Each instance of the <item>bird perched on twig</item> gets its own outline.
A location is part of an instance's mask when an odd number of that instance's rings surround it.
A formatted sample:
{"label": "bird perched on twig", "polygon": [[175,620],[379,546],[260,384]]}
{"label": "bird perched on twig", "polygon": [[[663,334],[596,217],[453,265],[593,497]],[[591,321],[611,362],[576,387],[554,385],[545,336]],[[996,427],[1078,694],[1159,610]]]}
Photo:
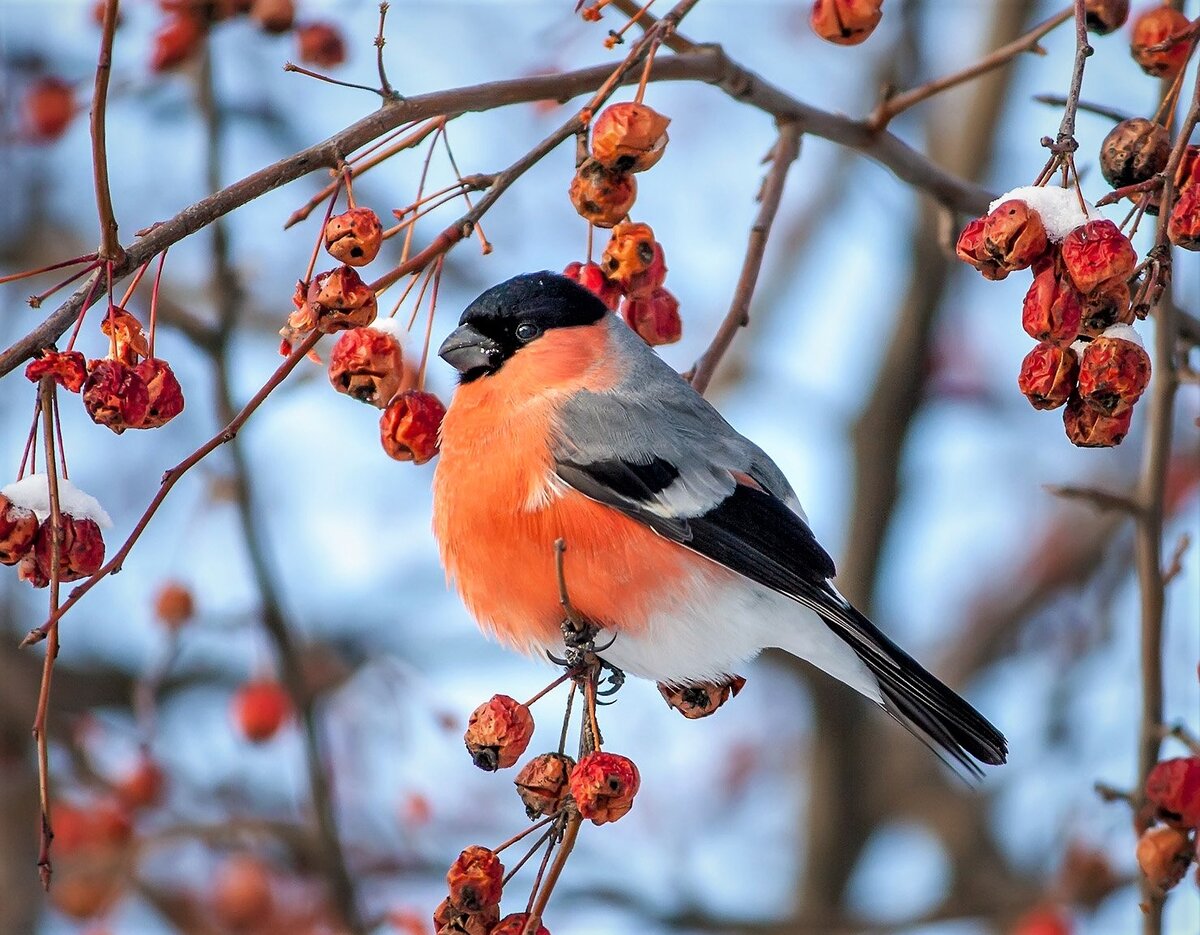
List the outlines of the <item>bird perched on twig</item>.
{"label": "bird perched on twig", "polygon": [[921,739],[973,775],[1006,759],[1006,740],[978,711],[914,661],[840,595],[833,585],[834,563],[815,538],[792,488],[768,455],[738,432],[592,293],[559,274],[544,272],[515,277],[482,293],[466,310],[438,354],[459,371],[461,381],[445,414],[434,484],[434,527],[445,568],[472,614],[487,631],[518,649],[543,655],[563,652],[555,542],[565,541],[564,573],[574,609],[598,628],[603,661],[632,674],[677,686],[727,679],[764,648],[777,647],[806,660],[877,703]]}

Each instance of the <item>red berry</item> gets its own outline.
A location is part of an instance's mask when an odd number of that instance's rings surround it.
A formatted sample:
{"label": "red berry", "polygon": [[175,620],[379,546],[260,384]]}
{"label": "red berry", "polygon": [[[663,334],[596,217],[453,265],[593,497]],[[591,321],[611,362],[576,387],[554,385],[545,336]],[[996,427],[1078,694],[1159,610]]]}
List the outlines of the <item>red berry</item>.
{"label": "red berry", "polygon": [[1128,433],[1132,415],[1132,409],[1127,409],[1123,414],[1116,416],[1108,416],[1098,409],[1083,402],[1078,395],[1071,395],[1064,411],[1064,426],[1068,439],[1077,447],[1114,447],[1120,444]]}
{"label": "red berry", "polygon": [[1138,342],[1118,336],[1122,330],[1133,336],[1132,330],[1126,326],[1116,326],[1086,345],[1079,363],[1079,395],[1086,404],[1109,416],[1119,416],[1129,411],[1145,391],[1151,375],[1151,362],[1149,356]]}
{"label": "red berry", "polygon": [[593,262],[583,263],[576,261],[567,265],[563,272],[564,276],[573,280],[596,294],[610,310],[614,311],[618,308],[622,295],[622,290],[620,285],[607,278],[599,265]]}
{"label": "red berry", "polygon": [[1136,266],[1136,254],[1130,241],[1111,220],[1097,220],[1088,222],[1070,231],[1062,241],[1061,254],[1063,265],[1077,289],[1086,295],[1103,282],[1116,278],[1128,279]]}
{"label": "red berry", "polygon": [[677,342],[681,338],[682,326],[677,299],[666,288],[657,288],[645,298],[626,297],[621,308],[622,316],[628,325],[651,346],[665,345]]}
{"label": "red berry", "polygon": [[236,693],[233,702],[235,720],[243,735],[252,742],[261,743],[274,736],[291,712],[290,698],[281,686],[273,680],[260,679],[246,683]]}
{"label": "red berry", "polygon": [[576,762],[566,754],[546,753],[532,758],[517,774],[514,783],[530,819],[556,814],[562,807],[569,791],[569,776]]}
{"label": "red berry", "polygon": [[296,27],[298,56],[303,63],[324,68],[332,68],[343,64],[346,58],[346,47],[340,31],[335,25],[323,22],[313,22]]}
{"label": "red berry", "polygon": [[600,751],[584,755],[570,775],[570,789],[576,805],[581,815],[598,825],[617,820],[624,816],[631,808],[640,784],[640,775],[633,761],[621,755]]}
{"label": "red berry", "polygon": [[1178,194],[1169,217],[1167,231],[1170,242],[1181,248],[1194,251],[1200,250],[1200,182],[1193,181],[1184,187]]}
{"label": "red berry", "polygon": [[148,406],[146,416],[136,428],[149,429],[163,426],[182,412],[185,405],[182,389],[170,366],[165,360],[147,357],[136,366],[135,371],[146,385],[148,397]]}
{"label": "red berry", "polygon": [[[522,912],[507,915],[490,931],[489,935],[524,935],[530,914]],[[549,931],[540,922],[531,935],[550,935]]]}
{"label": "red berry", "polygon": [[1040,215],[1025,202],[1018,199],[1011,199],[1000,204],[985,218],[982,232],[984,252],[1000,266],[1010,271],[1027,268],[1044,255],[1048,247],[1047,235]]}
{"label": "red berry", "polygon": [[617,225],[613,230],[601,260],[601,268],[607,277],[620,285],[624,289],[638,276],[648,271],[656,260],[656,243],[652,227],[643,223],[628,222]]}
{"label": "red berry", "polygon": [[995,281],[1004,280],[1010,271],[991,258],[985,249],[983,235],[986,217],[972,219],[961,232],[956,245],[956,252],[958,257],[978,270],[985,278]]}
{"label": "red berry", "polygon": [[506,695],[497,694],[481,705],[471,714],[464,738],[465,743],[475,765],[484,770],[492,771],[513,766],[528,746],[534,730],[534,720],[527,706]]}
{"label": "red berry", "polygon": [[103,359],[90,361],[89,373],[82,392],[85,409],[96,424],[105,426],[118,435],[127,429],[140,427],[149,413],[149,391],[144,381],[134,368],[114,359]]}
{"label": "red berry", "polygon": [[637,184],[633,175],[609,170],[594,159],[588,159],[577,169],[569,189],[569,196],[579,215],[597,227],[611,228],[620,223],[628,214],[636,200]]}
{"label": "red berry", "polygon": [[274,902],[270,872],[261,860],[254,856],[242,854],[227,858],[217,872],[212,895],[212,905],[213,913],[224,927],[237,932],[246,931],[261,925],[272,913]]}
{"label": "red berry", "polygon": [[39,524],[35,514],[26,508],[15,506],[4,496],[0,494],[0,564],[14,565],[31,551],[39,528]]}
{"label": "red berry", "polygon": [[343,331],[330,353],[328,373],[330,382],[337,391],[344,393],[361,402],[382,408],[399,392],[406,379],[404,360],[400,342],[389,332],[371,326]]}
{"label": "red berry", "polygon": [[377,300],[374,292],[351,266],[343,266],[318,274],[308,286],[304,303],[293,316],[304,321],[289,319],[289,324],[293,324],[301,330],[309,330],[313,327],[325,334],[368,325],[375,319],[377,312]]}
{"label": "red berry", "polygon": [[1148,74],[1154,77],[1173,79],[1187,64],[1190,50],[1188,40],[1182,39],[1160,50],[1153,48],[1187,29],[1191,22],[1184,14],[1168,6],[1159,6],[1144,10],[1133,22],[1131,45],[1131,54],[1139,66]]}
{"label": "red berry", "polygon": [[697,719],[709,716],[730,699],[738,694],[744,686],[746,681],[743,677],[734,676],[726,680],[704,683],[695,683],[683,686],[658,683],[658,690],[668,705],[689,719]]}
{"label": "red berry", "polygon": [[633,102],[623,102],[607,106],[593,122],[591,149],[593,158],[605,168],[620,173],[645,171],[657,163],[664,152],[668,139],[666,131],[671,120],[644,104]]}
{"label": "red berry", "polygon": [[482,846],[473,845],[463,850],[448,870],[447,877],[450,904],[459,911],[476,912],[492,906],[498,906],[501,900],[504,872],[504,867],[494,852]]}
{"label": "red berry", "polygon": [[35,80],[27,89],[24,104],[24,114],[28,135],[35,142],[46,143],[57,139],[64,134],[75,114],[75,95],[73,86],[63,79],[53,76],[45,76]]}
{"label": "red berry", "polygon": [[882,18],[882,0],[815,0],[810,15],[810,25],[814,33],[828,42],[847,46],[860,44],[870,36]]}
{"label": "red berry", "polygon": [[1183,757],[1158,762],[1148,775],[1145,785],[1145,797],[1157,810],[1158,817],[1176,827],[1200,829],[1200,756]]}
{"label": "red berry", "polygon": [[204,39],[205,30],[198,18],[188,12],[179,12],[165,19],[154,36],[150,65],[151,71],[158,73],[175,68],[183,64],[195,55]]}
{"label": "red berry", "polygon": [[150,758],[143,755],[132,769],[117,781],[114,791],[118,799],[126,808],[133,809],[149,807],[155,805],[160,801],[165,783],[164,771]]}
{"label": "red berry", "polygon": [[440,425],[445,414],[445,407],[434,394],[419,390],[407,390],[396,395],[387,405],[380,419],[381,442],[385,452],[395,460],[412,462],[419,465],[428,462],[438,453]]}
{"label": "red berry", "polygon": [[47,350],[42,355],[28,364],[25,371],[26,378],[35,382],[46,376],[52,377],[58,385],[70,392],[80,392],[87,375],[87,368],[83,353],[76,351],[59,351]]}
{"label": "red berry", "polygon": [[[63,513],[60,517],[59,545],[58,550],[60,581],[70,581],[88,577],[95,573],[103,563],[105,547],[102,533],[99,526],[94,520]],[[38,575],[50,581],[53,558],[53,534],[51,516],[42,521],[35,540],[33,553],[36,563]]]}
{"label": "red berry", "polygon": [[1023,302],[1022,313],[1022,324],[1025,331],[1037,341],[1068,345],[1072,343],[1078,335],[1082,316],[1081,298],[1071,283],[1060,276],[1053,262],[1045,262],[1036,274]]}
{"label": "red berry", "polygon": [[343,263],[356,267],[368,264],[378,255],[382,242],[382,225],[375,212],[367,208],[353,208],[330,218],[324,229],[325,248],[330,254]]}

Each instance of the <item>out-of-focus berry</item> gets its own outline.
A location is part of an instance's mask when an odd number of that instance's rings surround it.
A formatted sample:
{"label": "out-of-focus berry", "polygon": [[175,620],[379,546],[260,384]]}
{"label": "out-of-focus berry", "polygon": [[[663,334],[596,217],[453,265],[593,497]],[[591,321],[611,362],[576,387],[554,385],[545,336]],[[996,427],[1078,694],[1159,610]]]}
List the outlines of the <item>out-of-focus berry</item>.
{"label": "out-of-focus berry", "polygon": [[191,592],[184,584],[174,581],[166,581],[159,587],[154,600],[154,614],[157,620],[171,630],[176,630],[189,622],[194,615],[194,600]]}
{"label": "out-of-focus berry", "polygon": [[1129,0],[1085,0],[1085,19],[1088,30],[1098,35],[1106,35],[1119,29],[1127,21],[1130,5]]}
{"label": "out-of-focus berry", "polygon": [[143,754],[129,771],[119,778],[114,785],[114,791],[119,801],[127,808],[132,810],[149,807],[157,804],[161,799],[165,784],[165,776],[162,769],[152,758]]}
{"label": "out-of-focus berry", "polygon": [[275,735],[291,712],[290,698],[278,682],[267,679],[257,679],[243,685],[234,696],[233,703],[234,719],[242,734],[249,740],[255,743],[265,742]]}
{"label": "out-of-focus berry", "polygon": [[26,92],[23,105],[25,124],[29,138],[34,142],[43,143],[54,141],[63,135],[73,118],[75,111],[75,94],[73,85],[61,78],[54,76],[43,76],[32,82]]}
{"label": "out-of-focus berry", "polygon": [[294,0],[254,0],[250,8],[249,15],[260,27],[263,31],[272,34],[281,34],[291,29],[295,18],[295,7]]}
{"label": "out-of-focus berry", "polygon": [[1131,43],[1131,54],[1139,66],[1148,74],[1154,77],[1172,79],[1186,66],[1189,53],[1189,43],[1184,38],[1162,49],[1154,49],[1188,27],[1190,22],[1185,15],[1169,6],[1160,5],[1141,12],[1134,20]]}
{"label": "out-of-focus berry", "polygon": [[1183,879],[1192,858],[1192,844],[1186,832],[1172,827],[1160,826],[1146,830],[1139,839],[1136,850],[1137,863],[1150,884],[1162,892],[1171,889]]}
{"label": "out-of-focus berry", "polygon": [[1200,829],[1200,757],[1192,756],[1184,758],[1174,758],[1158,762],[1148,775],[1145,785],[1146,800],[1156,808],[1158,817],[1176,827]]}
{"label": "out-of-focus berry", "polygon": [[298,56],[301,62],[318,67],[327,68],[337,67],[346,61],[346,46],[340,30],[335,25],[324,22],[314,22],[295,27],[298,45]]}
{"label": "out-of-focus berry", "polygon": [[188,12],[179,12],[170,16],[162,22],[154,37],[150,61],[150,67],[153,72],[158,73],[173,69],[185,63],[197,53],[204,39],[205,28],[196,16]]}
{"label": "out-of-focus berry", "polygon": [[263,924],[271,914],[274,907],[274,899],[270,871],[261,859],[248,854],[236,854],[225,859],[218,869],[212,893],[211,903],[214,915],[224,927],[237,933],[249,931]]}

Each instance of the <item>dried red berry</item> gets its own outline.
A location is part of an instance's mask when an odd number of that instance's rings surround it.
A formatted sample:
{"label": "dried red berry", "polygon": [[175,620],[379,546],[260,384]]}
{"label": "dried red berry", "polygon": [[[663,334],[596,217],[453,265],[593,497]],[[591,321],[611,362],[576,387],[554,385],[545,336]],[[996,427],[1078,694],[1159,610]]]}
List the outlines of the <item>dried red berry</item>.
{"label": "dried red berry", "polygon": [[[59,560],[60,581],[70,581],[88,577],[97,571],[103,563],[105,548],[102,532],[95,520],[63,513],[60,517],[58,556]],[[51,519],[48,515],[40,524],[34,544],[33,554],[36,561],[38,574],[49,582],[52,570],[53,533]]]}
{"label": "dried red berry", "polygon": [[267,679],[256,679],[241,686],[233,698],[233,712],[235,721],[244,736],[254,743],[261,743],[273,737],[290,714],[291,704],[289,696],[277,682]]}
{"label": "dried red berry", "polygon": [[447,874],[450,904],[455,908],[468,912],[477,912],[487,907],[499,905],[502,893],[504,868],[496,854],[486,847],[474,845],[463,850],[451,866]]}
{"label": "dried red berry", "polygon": [[445,407],[434,394],[418,390],[407,390],[396,395],[387,405],[380,419],[381,442],[386,453],[397,461],[410,461],[418,465],[426,463],[438,453],[439,447],[438,433],[445,414]]}
{"label": "dried red berry", "polygon": [[1078,372],[1078,357],[1073,349],[1056,344],[1042,342],[1030,351],[1023,360],[1017,385],[1035,409],[1044,410],[1054,409],[1065,404],[1076,387]]}
{"label": "dried red berry", "polygon": [[650,269],[656,258],[656,243],[652,227],[643,223],[626,222],[614,227],[600,263],[602,269],[607,277],[620,285],[623,289],[638,276]]}
{"label": "dried red berry", "polygon": [[628,325],[651,346],[667,345],[679,341],[682,331],[682,323],[679,313],[679,302],[666,288],[658,288],[645,298],[627,297],[622,303],[621,314]]}
{"label": "dried red berry", "polygon": [[433,918],[434,932],[438,935],[491,935],[499,920],[499,904],[491,905],[477,912],[467,912],[454,908],[449,899],[445,899],[436,909]]}
{"label": "dried red berry", "polygon": [[183,411],[185,404],[182,389],[169,364],[163,359],[147,357],[134,370],[146,385],[148,397],[148,407],[146,416],[136,428],[145,429],[157,428],[169,422]]}
{"label": "dried red berry", "polygon": [[636,199],[637,191],[637,182],[632,174],[611,171],[593,159],[588,159],[577,169],[569,190],[569,196],[579,215],[600,228],[611,228],[620,223],[628,214]]}
{"label": "dried red berry", "polygon": [[1113,325],[1134,323],[1135,316],[1131,303],[1131,293],[1127,280],[1121,276],[1099,283],[1082,301],[1082,316],[1079,327],[1080,334],[1095,338]]}
{"label": "dried red berry", "polygon": [[270,871],[260,858],[247,854],[236,854],[227,858],[218,869],[211,899],[213,913],[224,928],[236,932],[245,932],[263,924],[273,912],[274,902]]}
{"label": "dried red berry", "polygon": [[54,141],[64,134],[75,114],[75,97],[73,85],[56,76],[43,76],[32,82],[26,92],[24,103],[24,115],[28,136],[32,141],[42,143]]}
{"label": "dried red berry", "polygon": [[181,12],[170,16],[162,22],[154,37],[150,63],[151,71],[158,73],[175,68],[183,64],[196,54],[204,38],[205,29],[200,20],[189,12]]}
{"label": "dried red berry", "polygon": [[570,789],[576,805],[581,815],[599,825],[620,819],[629,811],[640,784],[640,775],[633,761],[620,755],[602,751],[598,751],[583,756],[570,775]]}
{"label": "dried red berry", "polygon": [[139,427],[147,415],[149,408],[149,394],[145,383],[135,370],[118,360],[104,359],[90,361],[88,376],[83,388],[83,402],[86,410],[93,421],[108,428],[118,435],[127,429]]}
{"label": "dried red berry", "polygon": [[186,586],[178,582],[166,581],[158,590],[154,600],[154,614],[157,620],[171,630],[178,629],[191,620],[195,612],[193,595]]}
{"label": "dried red berry", "polygon": [[1168,6],[1157,6],[1144,11],[1137,16],[1132,26],[1131,54],[1139,66],[1148,74],[1155,77],[1173,79],[1186,65],[1189,55],[1189,42],[1184,38],[1162,49],[1156,51],[1154,47],[1162,44],[1173,36],[1187,29],[1190,23],[1184,14]]}
{"label": "dried red berry", "polygon": [[381,247],[383,230],[380,220],[374,211],[367,208],[353,208],[330,218],[324,229],[325,248],[330,254],[345,264],[356,267],[366,265],[376,258]]}
{"label": "dried red berry", "polygon": [[36,516],[31,510],[13,505],[8,498],[0,494],[0,564],[14,565],[31,551],[39,526]]}
{"label": "dried red berry", "polygon": [[165,775],[156,762],[144,753],[131,770],[116,781],[114,791],[119,802],[125,807],[132,810],[156,805],[161,799],[165,783]]}
{"label": "dried red berry", "polygon": [[1121,336],[1122,332],[1134,338],[1135,334],[1128,326],[1117,326],[1088,343],[1081,356],[1079,367],[1079,395],[1086,404],[1109,416],[1119,416],[1129,411],[1145,391],[1151,375],[1150,357],[1138,342]]}
{"label": "dried red berry", "polygon": [[1079,447],[1114,447],[1120,443],[1128,433],[1132,415],[1132,409],[1126,410],[1122,415],[1114,416],[1106,415],[1098,409],[1086,404],[1076,395],[1071,395],[1064,412],[1064,426],[1066,434],[1071,443]]}
{"label": "dried red berry", "polygon": [[1055,263],[1047,262],[1041,266],[1024,298],[1022,310],[1022,324],[1025,331],[1036,340],[1066,345],[1074,341],[1078,334],[1082,313],[1082,304],[1080,296],[1071,283],[1060,278]]}
{"label": "dried red berry", "polygon": [[1100,168],[1105,179],[1114,189],[1143,182],[1166,168],[1170,154],[1170,139],[1166,128],[1155,122],[1142,118],[1130,118],[1120,122],[1110,131],[1101,144],[1100,153]]}
{"label": "dried red berry", "polygon": [[293,0],[253,0],[249,12],[250,17],[257,23],[263,31],[272,34],[281,34],[291,29],[295,18],[295,5]]}
{"label": "dried red berry", "polygon": [[697,719],[706,717],[712,714],[732,697],[736,697],[747,681],[742,677],[734,676],[729,679],[715,682],[697,683],[684,686],[674,686],[659,682],[658,690],[668,705],[689,719]]}
{"label": "dried red berry", "polygon": [[1085,19],[1088,30],[1098,35],[1106,35],[1119,29],[1127,21],[1130,5],[1129,0],[1085,0]]}
{"label": "dried red berry", "polygon": [[1176,828],[1159,826],[1145,831],[1139,839],[1136,851],[1137,861],[1143,873],[1152,886],[1163,892],[1172,888],[1183,880],[1192,856],[1192,845],[1186,832]]}
{"label": "dried red berry", "polygon": [[976,268],[985,278],[995,281],[1004,280],[1010,271],[990,257],[984,247],[983,233],[986,217],[980,217],[970,221],[961,232],[956,245],[956,254],[960,259]]}
{"label": "dried red berry", "polygon": [[1200,183],[1192,182],[1183,188],[1179,193],[1168,220],[1167,233],[1171,243],[1181,248],[1193,251],[1200,250]]}
{"label": "dried red berry", "polygon": [[984,220],[982,234],[984,252],[1000,266],[1011,271],[1027,268],[1044,255],[1048,247],[1047,235],[1040,215],[1023,200],[1011,199],[1002,203],[989,213]]}
{"label": "dried red berry", "polygon": [[653,247],[654,251],[654,256],[649,266],[641,272],[631,275],[624,284],[625,293],[630,299],[643,299],[648,298],[663,286],[668,270],[665,261],[665,255],[660,243],[655,242]]}
{"label": "dried red berry", "polygon": [[[513,913],[506,916],[490,931],[489,935],[524,935],[529,918],[529,913]],[[550,935],[549,931],[540,922],[531,935]]]}
{"label": "dried red berry", "polygon": [[130,367],[135,366],[140,358],[147,356],[149,352],[147,340],[139,320],[125,309],[118,306],[112,306],[101,320],[100,327],[103,334],[111,339],[115,351],[110,355]]}
{"label": "dried red berry", "polygon": [[815,0],[810,15],[810,25],[815,34],[831,43],[850,46],[860,44],[870,36],[882,18],[882,0]]}
{"label": "dried red berry", "polygon": [[390,332],[371,327],[347,330],[340,335],[330,354],[328,373],[330,382],[337,391],[344,393],[361,402],[382,408],[399,392],[405,380],[404,359],[400,343]]}
{"label": "dried red berry", "polygon": [[1116,278],[1128,279],[1136,266],[1136,254],[1130,241],[1111,220],[1094,220],[1075,228],[1066,235],[1061,244],[1061,258],[1066,271],[1080,293],[1087,295],[1102,282]]}
{"label": "dried red berry", "polygon": [[577,282],[597,295],[609,309],[614,311],[618,308],[622,295],[622,290],[620,285],[608,279],[599,265],[593,262],[583,263],[576,261],[567,265],[562,274]]}
{"label": "dried red berry", "polygon": [[352,267],[345,265],[317,275],[308,287],[305,305],[300,310],[307,323],[307,315],[311,315],[317,330],[327,334],[342,330],[369,325],[376,317],[377,303],[374,291],[366,284]]}
{"label": "dried red berry", "polygon": [[60,351],[46,350],[42,356],[28,363],[24,375],[30,380],[35,382],[46,376],[52,377],[58,385],[70,392],[80,392],[87,375],[87,370],[84,355],[77,351]]}
{"label": "dried red berry", "polygon": [[465,743],[475,765],[481,769],[492,771],[513,766],[527,748],[534,730],[534,720],[528,707],[507,695],[497,694],[476,708],[471,715],[464,737]]}
{"label": "dried red berry", "polygon": [[569,791],[569,776],[575,765],[574,759],[567,755],[556,753],[545,753],[531,759],[518,773],[514,781],[518,793],[525,807],[527,815],[531,820],[557,813],[561,808]]}
{"label": "dried red berry", "polygon": [[1148,775],[1145,785],[1146,799],[1157,809],[1157,816],[1175,827],[1200,829],[1200,756],[1183,757],[1158,762]]}
{"label": "dried red berry", "polygon": [[622,102],[606,107],[593,123],[591,149],[593,158],[607,169],[620,173],[645,171],[655,165],[661,157],[668,141],[666,130],[671,120],[646,105],[635,102]]}
{"label": "dried red berry", "polygon": [[337,67],[346,61],[346,47],[340,31],[335,25],[323,22],[315,22],[297,26],[296,31],[298,46],[298,56],[302,63],[325,68]]}

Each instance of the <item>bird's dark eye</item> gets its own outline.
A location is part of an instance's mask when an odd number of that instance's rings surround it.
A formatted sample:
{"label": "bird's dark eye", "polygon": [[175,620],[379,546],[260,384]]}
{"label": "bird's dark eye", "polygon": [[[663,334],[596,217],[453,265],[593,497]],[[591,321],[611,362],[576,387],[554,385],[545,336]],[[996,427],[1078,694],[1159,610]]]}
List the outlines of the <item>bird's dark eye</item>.
{"label": "bird's dark eye", "polygon": [[535,338],[541,333],[541,329],[535,324],[531,322],[525,321],[517,325],[515,331],[515,336],[523,342],[527,342]]}

